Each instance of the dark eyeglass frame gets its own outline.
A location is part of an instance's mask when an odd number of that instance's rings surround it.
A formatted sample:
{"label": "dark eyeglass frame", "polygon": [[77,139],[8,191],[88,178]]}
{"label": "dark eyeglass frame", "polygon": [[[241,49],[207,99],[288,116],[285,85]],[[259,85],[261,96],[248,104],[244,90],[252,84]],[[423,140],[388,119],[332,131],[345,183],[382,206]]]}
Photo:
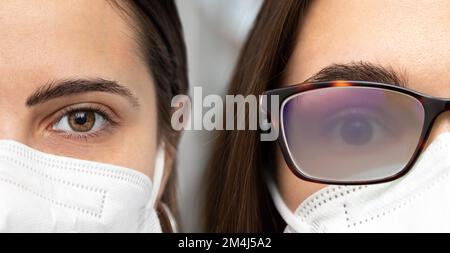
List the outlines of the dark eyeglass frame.
{"label": "dark eyeglass frame", "polygon": [[271,122],[272,127],[276,127],[278,130],[277,142],[280,147],[285,160],[290,170],[299,178],[306,181],[322,184],[343,185],[366,185],[383,183],[393,181],[403,176],[409,172],[424,149],[433,125],[437,117],[441,114],[450,110],[450,99],[437,98],[420,93],[407,88],[395,85],[374,82],[360,81],[340,81],[302,83],[282,88],[266,91],[263,95],[267,95],[267,105],[271,105],[271,96],[278,96],[278,107],[281,113],[283,103],[288,99],[303,92],[333,87],[369,87],[394,91],[408,95],[418,100],[421,104],[424,110],[424,121],[419,141],[412,156],[406,166],[396,174],[389,177],[366,181],[341,181],[321,180],[307,176],[299,170],[290,154],[285,136],[283,127],[279,127],[283,123],[271,118],[271,106],[264,106],[260,105],[260,109],[267,113],[268,120]]}

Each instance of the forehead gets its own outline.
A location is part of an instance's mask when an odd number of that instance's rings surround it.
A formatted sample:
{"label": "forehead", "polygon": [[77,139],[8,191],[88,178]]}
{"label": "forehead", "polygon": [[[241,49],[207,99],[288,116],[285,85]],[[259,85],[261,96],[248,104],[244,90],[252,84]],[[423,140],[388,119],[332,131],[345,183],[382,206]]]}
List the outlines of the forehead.
{"label": "forehead", "polygon": [[113,5],[106,0],[66,0],[62,1],[44,0],[1,0],[0,5],[0,65],[0,86],[9,83],[25,86],[41,85],[51,79],[67,78],[75,76],[100,77],[115,79],[125,76],[131,76],[143,68],[134,38],[128,22]]}
{"label": "forehead", "polygon": [[[447,86],[450,82],[450,1],[446,0],[427,1],[355,0],[337,0],[333,1],[321,0],[315,0],[312,4],[302,25],[295,51],[289,64],[286,78],[288,83],[300,82],[321,69],[332,63],[348,63],[354,61],[367,61],[376,63],[386,66],[391,66],[396,70],[406,72],[411,85],[420,90],[434,92],[429,86],[432,79],[437,86],[437,80]],[[450,96],[450,89],[447,87],[448,95]]]}

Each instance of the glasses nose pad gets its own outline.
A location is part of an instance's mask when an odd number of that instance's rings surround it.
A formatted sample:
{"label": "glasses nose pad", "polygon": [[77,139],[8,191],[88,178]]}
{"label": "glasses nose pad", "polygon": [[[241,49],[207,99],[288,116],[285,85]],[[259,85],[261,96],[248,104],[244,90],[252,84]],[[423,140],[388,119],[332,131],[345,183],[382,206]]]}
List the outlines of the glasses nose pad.
{"label": "glasses nose pad", "polygon": [[438,116],[433,124],[432,128],[427,141],[425,145],[425,149],[432,143],[435,138],[441,134],[446,132],[450,132],[450,111],[447,111]]}

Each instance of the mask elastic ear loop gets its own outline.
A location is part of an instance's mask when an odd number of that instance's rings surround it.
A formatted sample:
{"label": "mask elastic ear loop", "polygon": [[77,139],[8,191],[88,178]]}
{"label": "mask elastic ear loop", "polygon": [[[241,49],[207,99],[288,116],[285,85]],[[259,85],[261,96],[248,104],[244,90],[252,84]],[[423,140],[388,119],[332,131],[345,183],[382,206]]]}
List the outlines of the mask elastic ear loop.
{"label": "mask elastic ear loop", "polygon": [[165,146],[163,142],[158,149],[156,156],[155,166],[154,169],[153,184],[150,203],[151,207],[156,208],[156,204],[158,197],[164,174],[165,156]]}
{"label": "mask elastic ear loop", "polygon": [[159,207],[161,208],[159,209],[162,214],[165,215],[166,221],[169,224],[165,224],[168,225],[170,230],[169,232],[172,233],[179,233],[178,223],[177,222],[171,211],[168,206],[164,203],[160,202]]}
{"label": "mask elastic ear loop", "polygon": [[275,183],[269,174],[265,172],[265,177],[268,188],[275,205],[279,213],[286,223],[293,228],[298,232],[311,232],[311,226],[302,221],[292,213],[290,209],[288,208],[279,192],[277,187]]}

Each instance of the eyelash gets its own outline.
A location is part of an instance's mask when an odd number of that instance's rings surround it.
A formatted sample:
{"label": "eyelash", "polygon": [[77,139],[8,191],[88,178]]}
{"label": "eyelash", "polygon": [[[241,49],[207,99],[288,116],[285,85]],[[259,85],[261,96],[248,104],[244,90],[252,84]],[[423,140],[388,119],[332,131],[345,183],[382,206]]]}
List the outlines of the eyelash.
{"label": "eyelash", "polygon": [[[57,118],[47,127],[51,131],[56,133],[65,138],[75,140],[87,141],[92,138],[100,137],[104,134],[112,133],[112,132],[120,123],[112,118],[114,118],[111,113],[104,109],[100,106],[91,105],[79,106],[81,107],[74,106],[70,106],[63,109],[59,112]],[[61,121],[64,117],[79,111],[92,112],[97,114],[104,118],[106,123],[101,129],[94,132],[84,133],[74,133],[70,132],[58,131],[53,130],[53,126],[57,123]]]}

